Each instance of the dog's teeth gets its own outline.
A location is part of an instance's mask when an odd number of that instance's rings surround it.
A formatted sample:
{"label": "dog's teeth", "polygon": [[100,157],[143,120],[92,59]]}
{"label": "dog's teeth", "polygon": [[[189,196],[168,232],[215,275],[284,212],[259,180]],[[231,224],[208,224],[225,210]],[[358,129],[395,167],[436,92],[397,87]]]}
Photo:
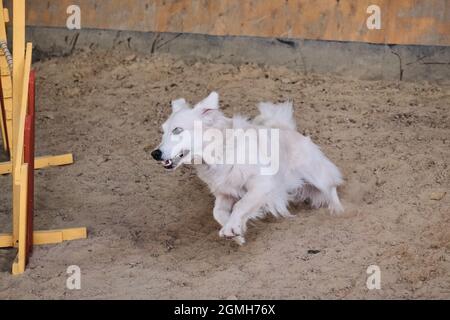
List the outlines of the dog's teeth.
{"label": "dog's teeth", "polygon": [[170,159],[168,160],[164,160],[162,163],[164,167],[170,167],[173,163],[174,162]]}

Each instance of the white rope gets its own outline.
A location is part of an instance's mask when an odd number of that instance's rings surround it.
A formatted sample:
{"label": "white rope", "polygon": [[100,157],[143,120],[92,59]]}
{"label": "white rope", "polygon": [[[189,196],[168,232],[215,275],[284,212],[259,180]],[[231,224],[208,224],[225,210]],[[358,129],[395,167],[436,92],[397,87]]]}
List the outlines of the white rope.
{"label": "white rope", "polygon": [[12,56],[8,48],[7,43],[6,41],[0,40],[0,48],[3,52],[5,56],[10,70],[10,74],[12,74],[13,65],[13,61]]}

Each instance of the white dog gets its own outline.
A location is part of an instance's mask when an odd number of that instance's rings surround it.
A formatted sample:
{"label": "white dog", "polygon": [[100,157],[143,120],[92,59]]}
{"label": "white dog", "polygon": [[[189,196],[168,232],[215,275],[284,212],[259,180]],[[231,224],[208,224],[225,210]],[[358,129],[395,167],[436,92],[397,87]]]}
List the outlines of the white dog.
{"label": "white dog", "polygon": [[[219,109],[219,95],[214,92],[191,109],[184,99],[179,99],[172,102],[172,114],[162,126],[164,132],[162,142],[157,149],[152,152],[152,156],[155,160],[160,161],[167,170],[174,170],[182,164],[196,163],[198,176],[208,185],[215,198],[214,217],[222,227],[219,233],[221,237],[232,238],[241,245],[245,242],[244,235],[248,221],[270,213],[276,216],[289,216],[288,203],[309,200],[313,207],[327,206],[331,213],[342,213],[343,208],[338,197],[336,188],[343,182],[338,169],[320,150],[310,139],[297,132],[291,102],[281,104],[263,103],[259,104],[260,115],[251,121],[238,116],[227,119]],[[236,155],[246,154],[257,161],[252,163],[233,162],[225,159],[227,152]],[[243,131],[247,143],[236,145],[230,142],[229,130]],[[267,156],[256,149],[263,149],[263,144],[269,144],[273,157],[267,162]],[[200,124],[204,133],[200,139],[193,139]],[[251,129],[255,132],[268,131],[265,137],[255,134],[247,134]],[[206,150],[215,150],[206,155]],[[269,167],[276,170],[262,170]],[[209,141],[209,145],[204,145],[205,141]],[[235,141],[236,135],[230,140]],[[252,142],[257,148],[251,147]]]}

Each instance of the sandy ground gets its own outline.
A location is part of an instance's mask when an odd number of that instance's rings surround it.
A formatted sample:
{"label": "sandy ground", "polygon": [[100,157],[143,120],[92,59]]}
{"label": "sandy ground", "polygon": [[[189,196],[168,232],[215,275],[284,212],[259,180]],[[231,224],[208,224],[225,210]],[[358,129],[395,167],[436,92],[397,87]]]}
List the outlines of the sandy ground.
{"label": "sandy ground", "polygon": [[[37,155],[73,152],[76,160],[74,165],[43,170],[36,173],[36,229],[88,226],[89,239],[37,247],[25,275],[14,277],[9,272],[14,250],[0,250],[0,298],[190,298],[218,298],[222,299],[267,298],[301,299],[306,298],[450,298],[450,181],[449,170],[450,148],[450,84],[357,81],[297,73],[281,68],[247,65],[238,66],[178,60],[168,56],[137,57],[129,53],[117,54],[84,51],[69,57],[47,59],[34,64],[38,74]],[[148,152],[160,140],[159,127],[170,112],[169,101],[182,96],[194,103],[211,90],[219,90],[224,111],[228,116],[237,113],[256,115],[255,104],[262,100],[280,101],[293,98],[300,131],[311,136],[343,171],[346,182],[340,191],[347,212],[341,217],[331,217],[325,209],[312,210],[305,207],[294,209],[295,218],[283,220],[267,219],[250,227],[246,245],[242,247],[218,237],[219,227],[212,217],[213,199],[190,167],[168,174],[152,160]],[[10,176],[2,176],[0,180],[0,225],[4,233],[10,229],[11,211]],[[82,290],[66,290],[66,267],[77,264],[82,269]],[[381,268],[381,290],[368,291],[366,268],[373,263]]]}

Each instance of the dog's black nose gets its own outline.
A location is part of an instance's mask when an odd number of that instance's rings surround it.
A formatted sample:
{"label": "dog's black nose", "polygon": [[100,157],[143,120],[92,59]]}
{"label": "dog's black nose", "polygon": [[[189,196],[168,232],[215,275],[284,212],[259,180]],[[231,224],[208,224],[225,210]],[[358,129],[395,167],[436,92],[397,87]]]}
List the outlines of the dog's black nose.
{"label": "dog's black nose", "polygon": [[162,152],[158,149],[156,150],[154,150],[151,154],[151,155],[154,159],[158,161],[162,160]]}

